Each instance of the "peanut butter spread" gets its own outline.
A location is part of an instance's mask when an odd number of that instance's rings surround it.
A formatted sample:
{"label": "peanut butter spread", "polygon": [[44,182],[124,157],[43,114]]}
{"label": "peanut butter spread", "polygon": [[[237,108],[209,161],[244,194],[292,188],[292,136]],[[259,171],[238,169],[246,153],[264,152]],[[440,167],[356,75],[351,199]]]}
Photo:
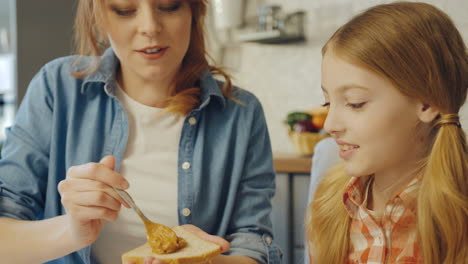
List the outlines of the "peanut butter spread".
{"label": "peanut butter spread", "polygon": [[153,253],[158,254],[165,254],[172,253],[186,246],[187,242],[183,239],[177,236],[173,230],[163,225],[147,221],[144,221],[147,231],[147,239],[149,244],[152,249]]}

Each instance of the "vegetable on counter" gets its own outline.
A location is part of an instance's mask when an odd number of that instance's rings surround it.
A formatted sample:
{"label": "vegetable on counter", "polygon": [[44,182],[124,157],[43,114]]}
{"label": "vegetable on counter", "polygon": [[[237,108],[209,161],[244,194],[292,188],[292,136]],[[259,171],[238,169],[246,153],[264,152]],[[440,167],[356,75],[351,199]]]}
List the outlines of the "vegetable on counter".
{"label": "vegetable on counter", "polygon": [[312,120],[312,115],[309,114],[304,112],[293,112],[289,114],[288,114],[286,119],[285,122],[289,127],[290,131],[294,131],[294,125],[299,122],[304,121],[308,121]]}
{"label": "vegetable on counter", "polygon": [[289,131],[299,132],[297,133],[308,132],[317,133],[323,131],[324,124],[327,114],[327,110],[322,108],[317,108],[302,112],[300,111],[295,111],[288,114],[286,120],[283,122],[288,125]]}

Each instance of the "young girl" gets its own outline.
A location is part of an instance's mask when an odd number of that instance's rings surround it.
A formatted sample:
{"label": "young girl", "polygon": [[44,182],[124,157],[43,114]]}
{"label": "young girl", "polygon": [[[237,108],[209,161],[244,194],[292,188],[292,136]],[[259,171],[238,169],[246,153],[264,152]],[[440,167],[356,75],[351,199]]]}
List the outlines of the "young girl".
{"label": "young girl", "polygon": [[459,33],[448,16],[433,6],[422,3],[399,2],[374,7],[357,16],[336,31],[323,48],[322,77],[322,88],[329,111],[325,127],[340,147],[339,154],[344,163],[328,173],[319,185],[309,211],[307,236],[308,234],[311,263],[394,263],[463,264],[468,262],[468,151],[465,133],[460,124],[459,112],[467,97],[468,81],[468,60],[467,49]]}
{"label": "young girl", "polygon": [[[275,188],[271,149],[264,115],[260,104],[253,94],[232,86],[226,73],[208,64],[205,54],[203,23],[207,6],[206,0],[79,0],[75,25],[79,54],[90,56],[61,58],[45,65],[32,81],[20,108],[14,125],[8,130],[0,164],[0,263],[90,263],[113,264],[121,263],[121,254],[146,242],[145,226],[131,209],[121,209],[123,202],[113,188],[127,189],[140,207],[151,220],[169,226],[191,224],[200,228],[188,227],[200,235],[221,245],[225,254],[216,258],[212,263],[280,263],[280,251],[272,242],[271,201]],[[214,79],[213,73],[225,76],[225,84]]]}

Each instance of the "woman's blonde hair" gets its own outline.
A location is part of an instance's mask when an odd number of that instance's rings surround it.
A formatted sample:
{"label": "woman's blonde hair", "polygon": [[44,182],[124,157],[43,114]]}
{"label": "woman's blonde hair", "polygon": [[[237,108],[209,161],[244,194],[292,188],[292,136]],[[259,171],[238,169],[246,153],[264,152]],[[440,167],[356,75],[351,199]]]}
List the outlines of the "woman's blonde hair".
{"label": "woman's blonde hair", "polygon": [[[224,78],[225,82],[222,88],[223,95],[227,98],[231,98],[233,88],[231,78],[222,68],[210,65],[207,59],[207,53],[205,45],[205,32],[204,23],[207,11],[207,0],[188,0],[191,8],[192,16],[191,37],[189,46],[186,54],[182,62],[181,68],[176,78],[174,90],[169,92],[172,96],[167,99],[168,106],[167,111],[180,113],[186,115],[197,106],[199,105],[201,91],[200,82],[200,78],[203,72],[208,71],[215,75],[220,75]],[[102,29],[103,21],[103,0],[79,0],[77,10],[74,27],[75,31],[75,47],[76,53],[80,55],[74,63],[78,65],[86,55],[94,57],[87,66],[72,74],[77,78],[83,78],[93,73],[98,69],[100,61],[98,59],[110,45],[106,36]]]}
{"label": "woman's blonde hair", "polygon": [[[424,174],[418,196],[417,215],[418,240],[425,264],[465,264],[468,259],[468,150],[465,133],[459,124],[441,125],[445,117],[458,114],[467,97],[468,81],[468,58],[467,49],[460,34],[451,20],[446,14],[433,6],[425,3],[398,2],[373,7],[355,17],[336,31],[322,49],[322,56],[330,49],[337,56],[355,65],[363,67],[388,80],[404,95],[417,99],[440,111],[440,116],[433,121],[432,136],[429,154],[424,160]],[[346,263],[350,249],[349,240],[350,219],[342,205],[342,195],[349,178],[342,168],[326,176],[319,186],[314,199],[309,209],[307,234],[315,259],[319,263]]]}

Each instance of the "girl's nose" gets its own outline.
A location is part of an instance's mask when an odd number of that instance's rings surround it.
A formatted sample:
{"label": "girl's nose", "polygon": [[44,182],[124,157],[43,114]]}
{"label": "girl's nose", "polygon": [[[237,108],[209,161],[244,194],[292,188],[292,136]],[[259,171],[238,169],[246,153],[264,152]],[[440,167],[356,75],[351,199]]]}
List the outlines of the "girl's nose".
{"label": "girl's nose", "polygon": [[335,109],[331,107],[330,108],[327,117],[324,124],[324,128],[328,133],[332,135],[336,135],[343,131],[344,130],[343,125],[344,124],[340,121],[339,112]]}

